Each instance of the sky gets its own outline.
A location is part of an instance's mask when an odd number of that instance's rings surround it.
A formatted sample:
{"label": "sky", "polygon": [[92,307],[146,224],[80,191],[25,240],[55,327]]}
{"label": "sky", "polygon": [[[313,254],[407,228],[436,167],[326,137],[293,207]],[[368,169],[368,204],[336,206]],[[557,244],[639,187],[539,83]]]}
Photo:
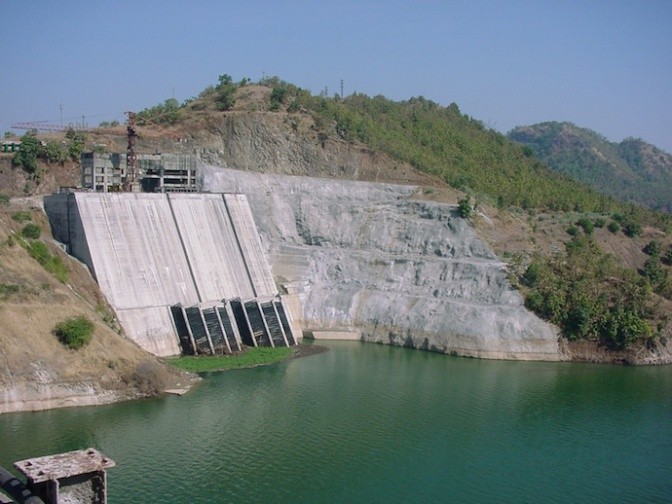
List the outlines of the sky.
{"label": "sky", "polygon": [[218,75],[229,74],[236,80],[275,76],[317,94],[327,88],[329,94],[344,92],[346,96],[354,92],[403,100],[419,95],[445,106],[455,101],[462,112],[505,134],[513,127],[547,121],[567,121],[595,130],[613,142],[636,136],[672,154],[672,0],[532,0],[480,1],[317,0],[313,1],[209,0],[60,1],[0,0],[0,134],[17,122],[80,123],[94,126],[103,121],[124,120],[124,112],[141,110],[172,98],[182,101],[217,83]]}

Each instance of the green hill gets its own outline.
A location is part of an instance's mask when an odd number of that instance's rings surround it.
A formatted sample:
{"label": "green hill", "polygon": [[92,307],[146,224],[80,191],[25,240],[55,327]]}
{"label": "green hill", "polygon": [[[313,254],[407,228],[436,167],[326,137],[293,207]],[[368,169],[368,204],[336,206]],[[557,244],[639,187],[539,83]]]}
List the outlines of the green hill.
{"label": "green hill", "polygon": [[640,139],[629,138],[619,143],[610,142],[594,131],[580,127],[568,122],[546,122],[529,126],[517,127],[507,134],[509,139],[529,147],[535,155],[545,162],[552,169],[592,188],[601,193],[625,202],[631,203],[655,210],[672,211],[672,155],[671,155]]}

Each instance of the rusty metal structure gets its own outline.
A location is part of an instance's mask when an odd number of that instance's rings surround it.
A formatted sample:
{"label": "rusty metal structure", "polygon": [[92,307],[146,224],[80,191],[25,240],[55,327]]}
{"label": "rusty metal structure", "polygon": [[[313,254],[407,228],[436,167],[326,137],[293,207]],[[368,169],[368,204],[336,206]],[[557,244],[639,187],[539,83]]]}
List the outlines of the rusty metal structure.
{"label": "rusty metal structure", "polygon": [[127,150],[127,170],[126,177],[123,188],[125,192],[133,192],[137,191],[137,169],[136,165],[137,157],[135,150],[135,147],[137,139],[137,134],[135,121],[136,117],[136,113],[128,111],[126,113],[128,117],[127,122],[127,137],[128,141]]}

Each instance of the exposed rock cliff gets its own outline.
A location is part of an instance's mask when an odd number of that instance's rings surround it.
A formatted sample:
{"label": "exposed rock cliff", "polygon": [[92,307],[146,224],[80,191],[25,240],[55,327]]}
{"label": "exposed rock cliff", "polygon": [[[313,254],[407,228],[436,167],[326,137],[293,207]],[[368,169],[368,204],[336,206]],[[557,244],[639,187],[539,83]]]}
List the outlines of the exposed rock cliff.
{"label": "exposed rock cliff", "polygon": [[557,334],[554,329],[526,310],[521,297],[508,283],[505,266],[475,234],[467,221],[458,217],[453,206],[410,199],[415,187],[255,174],[212,167],[203,169],[204,187],[212,191],[234,191],[247,194],[255,219],[271,261],[277,282],[290,293],[296,293],[301,300],[303,328],[309,331],[342,331],[359,333],[364,340],[429,349],[454,354],[479,357],[558,360]]}

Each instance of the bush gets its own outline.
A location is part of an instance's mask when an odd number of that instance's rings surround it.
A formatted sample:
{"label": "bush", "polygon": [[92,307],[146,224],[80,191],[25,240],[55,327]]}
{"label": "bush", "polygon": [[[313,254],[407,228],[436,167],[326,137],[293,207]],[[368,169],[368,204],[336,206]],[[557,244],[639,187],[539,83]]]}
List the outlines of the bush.
{"label": "bush", "polygon": [[608,224],[608,229],[610,232],[615,234],[616,233],[620,230],[620,225],[619,223],[615,221],[611,221],[609,225]]}
{"label": "bush", "polygon": [[465,198],[458,200],[458,212],[459,216],[466,219],[470,217],[472,213],[472,208],[469,197],[465,197]]}
{"label": "bush", "polygon": [[664,260],[668,265],[672,265],[672,247],[670,247],[666,252],[664,256]]}
{"label": "bush", "polygon": [[651,257],[645,261],[642,273],[644,277],[648,279],[650,283],[654,286],[663,281],[666,277],[666,272],[661,267],[659,263],[659,258],[655,256]]}
{"label": "bush", "polygon": [[24,211],[21,211],[17,212],[12,215],[12,219],[18,222],[24,222],[32,220],[32,218],[30,212]]}
{"label": "bush", "polygon": [[567,228],[566,232],[571,236],[577,236],[579,231],[578,227],[577,227],[573,225],[568,228]]}
{"label": "bush", "polygon": [[149,396],[155,396],[161,393],[165,390],[168,378],[166,370],[161,367],[158,363],[149,360],[140,362],[136,367],[131,376],[131,383],[143,394]]}
{"label": "bush", "polygon": [[273,88],[270,97],[270,110],[275,111],[279,110],[280,106],[284,103],[289,89],[285,86],[281,85],[281,86]]}
{"label": "bush", "polygon": [[71,349],[76,350],[88,344],[92,337],[95,327],[92,321],[84,316],[72,317],[58,324],[54,329],[54,333],[61,343]]}
{"label": "bush", "polygon": [[597,218],[594,223],[594,226],[597,228],[605,228],[603,227],[607,224],[606,223],[605,219],[601,218]]}
{"label": "bush", "polygon": [[589,235],[592,234],[593,230],[594,230],[594,226],[591,220],[586,217],[583,217],[577,221],[577,225],[583,228],[585,234]]}
{"label": "bush", "polygon": [[28,223],[22,228],[21,232],[22,236],[28,239],[38,239],[41,234],[41,229],[37,225],[32,223]]}
{"label": "bush", "polygon": [[4,194],[0,194],[0,204],[8,204],[10,200],[10,198],[8,195]]}
{"label": "bush", "polygon": [[623,226],[623,231],[625,235],[632,238],[640,235],[642,230],[642,225],[636,222],[630,221]]}
{"label": "bush", "polygon": [[650,256],[654,256],[657,257],[660,255],[661,251],[661,243],[655,240],[651,240],[643,249],[643,252]]}

